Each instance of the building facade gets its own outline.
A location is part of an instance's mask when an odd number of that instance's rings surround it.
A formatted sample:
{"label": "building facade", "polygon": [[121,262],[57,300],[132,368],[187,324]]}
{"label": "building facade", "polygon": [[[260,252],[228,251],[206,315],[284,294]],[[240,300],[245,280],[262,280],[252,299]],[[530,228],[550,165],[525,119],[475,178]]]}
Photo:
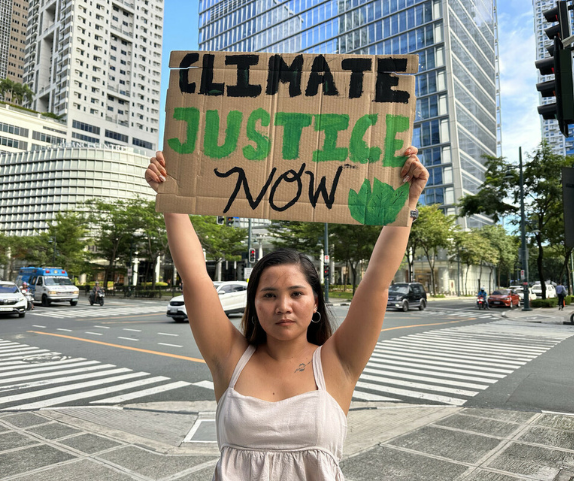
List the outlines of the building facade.
{"label": "building facade", "polygon": [[[542,13],[556,6],[556,0],[533,0],[534,18],[534,24],[536,47],[536,60],[547,58],[550,56],[547,47],[553,44],[544,31],[551,26],[546,20]],[[564,137],[559,128],[557,120],[545,120],[540,117],[542,139],[546,141],[551,147],[554,153],[561,155],[574,155],[574,125],[569,128],[569,137]],[[542,76],[538,71],[538,82],[542,82],[552,80],[555,76]],[[555,98],[544,98],[540,97],[540,104],[543,105],[555,102]],[[571,29],[574,33],[574,20],[571,25]]]}
{"label": "building facade", "polygon": [[55,146],[32,151],[0,153],[0,232],[6,235],[15,236],[32,235],[47,230],[47,223],[55,218],[56,213],[78,210],[80,202],[95,198],[107,201],[140,197],[147,200],[155,199],[155,195],[145,181],[144,174],[149,162],[149,156],[135,153],[133,148],[112,146],[104,148],[70,147]]}
{"label": "building facade", "polygon": [[89,3],[78,0],[30,0],[27,34],[26,60],[23,79],[34,91],[33,109],[65,116],[67,126],[66,142],[83,142],[145,149],[148,155],[158,148],[159,127],[160,79],[163,27],[163,0],[145,0],[138,2],[123,0],[95,0]]}
{"label": "building facade", "polygon": [[[417,109],[413,144],[418,147],[420,160],[429,168],[430,179],[420,201],[425,204],[441,204],[449,215],[456,213],[455,203],[464,195],[476,193],[485,179],[485,155],[496,156],[500,151],[500,119],[498,85],[496,1],[492,0],[329,0],[289,0],[281,3],[271,0],[250,1],[242,0],[200,0],[199,45],[202,50],[285,52],[365,54],[418,54],[420,61],[416,81]],[[481,216],[460,220],[465,228],[490,224],[492,220]]]}
{"label": "building facade", "polygon": [[0,79],[6,78],[16,82],[22,83],[23,79],[25,55],[27,22],[28,10],[28,0],[0,0]]}

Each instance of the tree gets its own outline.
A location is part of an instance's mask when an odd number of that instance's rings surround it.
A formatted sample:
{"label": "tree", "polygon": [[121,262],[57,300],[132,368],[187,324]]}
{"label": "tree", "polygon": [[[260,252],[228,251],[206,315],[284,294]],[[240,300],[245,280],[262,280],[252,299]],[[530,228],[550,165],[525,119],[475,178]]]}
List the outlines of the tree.
{"label": "tree", "polygon": [[137,201],[132,200],[128,201],[121,200],[109,202],[98,199],[90,199],[83,204],[87,207],[87,220],[94,233],[93,240],[97,252],[96,256],[104,258],[107,262],[105,269],[105,287],[110,278],[114,281],[116,262],[122,257],[127,255],[138,221],[134,216],[134,212],[130,212],[129,208]]}
{"label": "tree", "polygon": [[487,239],[492,247],[496,250],[497,280],[497,286],[501,285],[500,277],[503,270],[511,271],[516,262],[519,245],[519,241],[518,237],[509,235],[501,225],[492,225],[481,228],[481,235]]}
{"label": "tree", "polygon": [[[564,157],[553,153],[547,143],[543,142],[532,154],[528,155],[529,159],[524,168],[524,187],[528,230],[534,234],[535,242],[538,248],[536,265],[542,289],[542,297],[546,298],[544,262],[544,250],[547,245],[558,241],[564,233],[561,178],[561,167],[571,167],[574,163],[574,157],[568,156]],[[517,215],[520,202],[519,175],[515,168],[503,158],[488,157],[485,183],[477,194],[464,197],[460,203],[461,215],[485,214],[496,220],[502,215]],[[515,217],[511,223],[518,224],[519,220]],[[512,203],[508,203],[503,199],[510,199]]]}
{"label": "tree", "polygon": [[273,236],[272,242],[276,247],[294,249],[300,252],[317,257],[319,256],[324,246],[322,239],[324,238],[324,224],[320,223],[289,221],[273,221],[268,228],[268,232]]}
{"label": "tree", "polygon": [[471,266],[480,263],[481,255],[480,249],[485,239],[476,235],[476,231],[463,231],[461,230],[454,233],[455,243],[460,260],[466,267],[466,271],[464,285],[464,291],[468,293],[468,275]]}
{"label": "tree", "polygon": [[[208,258],[217,261],[218,267],[223,260],[237,261],[241,259],[241,253],[247,251],[245,240],[247,236],[247,232],[245,229],[222,225],[217,224],[216,217],[212,216],[193,216],[192,220],[195,230]],[[218,269],[218,277],[220,272]]]}
{"label": "tree", "polygon": [[455,216],[446,216],[437,204],[429,206],[420,206],[419,211],[419,218],[412,224],[408,247],[410,246],[415,250],[419,248],[423,251],[426,257],[430,268],[431,278],[431,289],[433,294],[436,294],[435,277],[434,271],[436,259],[436,255],[441,248],[448,248],[455,231]]}
{"label": "tree", "polygon": [[84,214],[69,211],[63,213],[57,212],[54,220],[48,223],[48,232],[41,234],[44,245],[49,245],[49,249],[53,253],[47,252],[50,264],[55,260],[55,266],[64,268],[69,274],[77,276],[84,272],[87,256],[85,248],[88,246],[87,233],[87,222]]}
{"label": "tree", "polygon": [[357,268],[360,262],[369,259],[382,228],[381,226],[354,225],[338,224],[331,224],[329,228],[330,239],[330,243],[333,247],[333,253],[336,260],[346,262],[351,271],[352,275],[353,294],[355,293],[357,284]]}
{"label": "tree", "polygon": [[0,92],[2,96],[5,100],[9,97],[13,100],[14,93],[17,83],[9,79],[4,79],[0,80]]}

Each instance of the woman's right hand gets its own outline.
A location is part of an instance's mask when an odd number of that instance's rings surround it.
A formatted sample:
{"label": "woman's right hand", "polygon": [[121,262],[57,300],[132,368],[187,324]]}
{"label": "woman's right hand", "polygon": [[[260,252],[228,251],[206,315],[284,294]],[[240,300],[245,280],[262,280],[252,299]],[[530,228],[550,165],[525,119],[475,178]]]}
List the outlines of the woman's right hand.
{"label": "woman's right hand", "polygon": [[155,157],[150,158],[150,163],[146,171],[144,176],[146,180],[152,189],[156,192],[158,191],[159,184],[165,181],[167,176],[167,172],[165,168],[165,162],[162,151],[157,151]]}

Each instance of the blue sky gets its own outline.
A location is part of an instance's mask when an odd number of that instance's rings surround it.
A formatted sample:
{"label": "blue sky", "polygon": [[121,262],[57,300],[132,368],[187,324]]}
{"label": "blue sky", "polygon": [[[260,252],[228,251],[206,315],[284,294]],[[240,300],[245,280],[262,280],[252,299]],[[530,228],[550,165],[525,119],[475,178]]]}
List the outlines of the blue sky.
{"label": "blue sky", "polygon": [[[511,161],[518,161],[518,149],[521,145],[524,152],[532,151],[540,141],[540,118],[537,112],[538,96],[535,86],[537,82],[537,72],[534,65],[535,59],[535,47],[532,2],[525,0],[498,0],[498,21],[501,85],[502,127],[502,153]],[[198,43],[198,0],[167,0],[165,4],[163,53],[162,64],[160,139],[160,150],[162,145],[165,101],[169,75],[169,53],[173,50],[196,50]]]}

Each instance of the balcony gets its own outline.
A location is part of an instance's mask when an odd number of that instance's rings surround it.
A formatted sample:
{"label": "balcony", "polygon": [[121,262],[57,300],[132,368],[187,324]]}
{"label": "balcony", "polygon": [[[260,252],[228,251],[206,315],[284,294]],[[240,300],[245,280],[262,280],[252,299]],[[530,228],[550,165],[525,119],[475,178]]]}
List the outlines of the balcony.
{"label": "balcony", "polygon": [[127,30],[114,25],[110,25],[111,30],[121,35],[125,38],[131,41],[133,37],[133,31]]}

